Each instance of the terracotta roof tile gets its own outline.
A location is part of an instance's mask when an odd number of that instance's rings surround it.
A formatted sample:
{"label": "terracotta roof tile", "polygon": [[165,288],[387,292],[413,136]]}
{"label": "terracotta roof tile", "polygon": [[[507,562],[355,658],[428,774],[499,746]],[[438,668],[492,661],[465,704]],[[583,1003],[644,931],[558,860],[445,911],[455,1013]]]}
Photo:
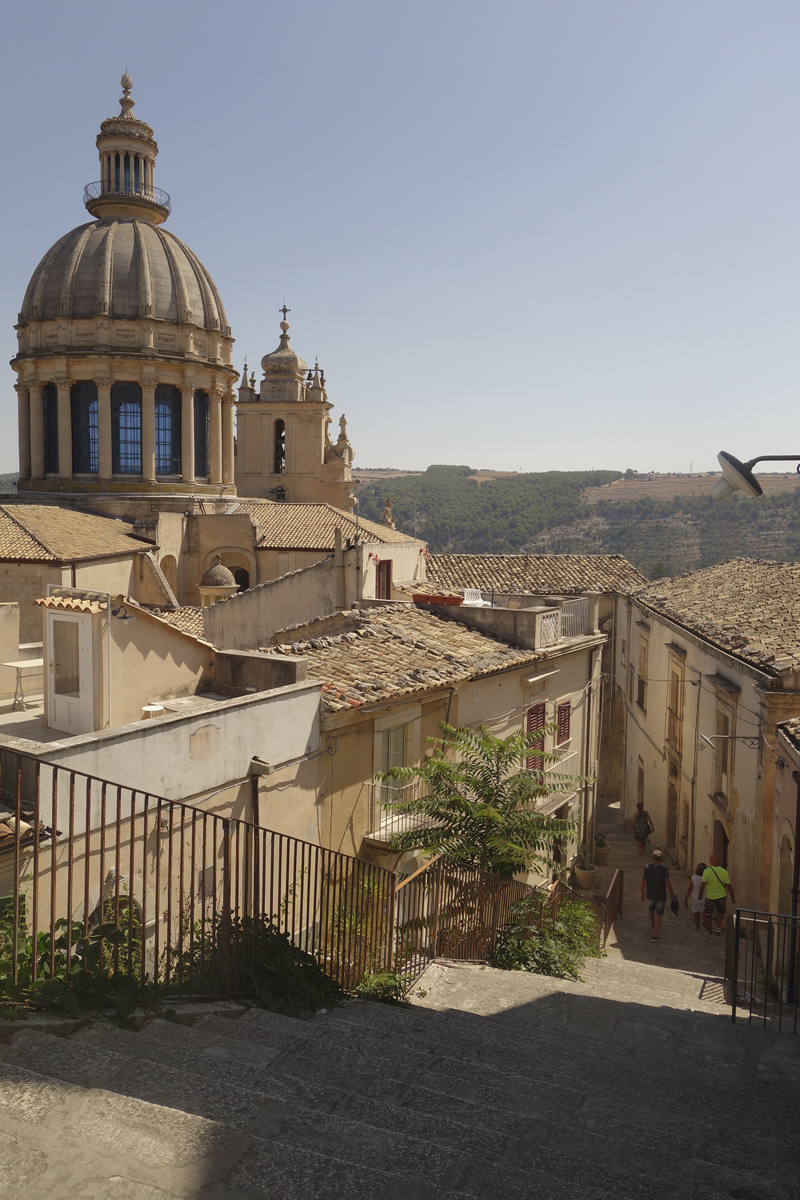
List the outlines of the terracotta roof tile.
{"label": "terracotta roof tile", "polygon": [[715,646],[755,667],[767,675],[778,676],[800,669],[800,563],[736,559],[685,575],[653,582],[636,593],[636,598],[642,605],[673,620]]}
{"label": "terracotta roof tile", "polygon": [[621,555],[545,554],[541,555],[483,554],[431,554],[427,556],[427,583],[450,589],[477,588],[489,590],[547,595],[567,595],[593,591],[604,593],[634,591],[646,583],[646,578]]}
{"label": "terracotta roof tile", "polygon": [[[335,529],[341,529],[344,539],[355,536],[357,520],[354,516],[325,503],[270,502],[258,499],[242,499],[229,512],[248,512],[260,527],[262,532],[259,544],[262,548],[281,549],[305,549],[334,550]],[[370,521],[358,520],[359,537],[367,543],[407,543],[416,540],[395,530]]]}
{"label": "terracotta roof tile", "polygon": [[82,512],[50,505],[13,504],[0,507],[0,560],[22,560],[59,562],[117,556],[152,549],[152,544],[134,534],[129,524],[98,514]]}
{"label": "terracotta roof tile", "polygon": [[196,637],[205,639],[204,626],[202,608],[194,606],[184,606],[178,609],[168,610],[161,610],[156,613],[163,620]]}
{"label": "terracotta roof tile", "polygon": [[[407,694],[419,693],[542,659],[542,652],[517,648],[412,606],[396,605],[372,609],[347,611],[312,622],[295,631],[284,631],[274,636],[272,649],[282,654],[298,655],[307,660],[308,677],[323,680],[322,697],[325,708],[340,711]],[[321,636],[313,636],[318,625]]]}

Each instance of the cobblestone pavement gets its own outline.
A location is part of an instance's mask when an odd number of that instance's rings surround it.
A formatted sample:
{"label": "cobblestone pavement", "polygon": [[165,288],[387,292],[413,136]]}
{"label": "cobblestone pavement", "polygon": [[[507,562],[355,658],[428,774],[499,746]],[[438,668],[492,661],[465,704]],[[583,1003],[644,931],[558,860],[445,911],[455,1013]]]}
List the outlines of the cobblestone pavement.
{"label": "cobblestone pavement", "polygon": [[0,1194],[1,1200],[376,1200],[595,1200],[656,1195],[662,1200],[800,1200],[800,1039],[732,1025],[719,993],[724,940],[696,933],[687,912],[665,918],[663,941],[651,944],[645,906],[637,900],[641,864],[631,838],[615,830],[613,858],[626,869],[626,903],[604,959],[589,962],[582,981],[571,982],[465,964],[433,964],[414,988],[411,1009],[357,1002],[301,1022],[237,1005],[183,1006],[178,1023],[156,1019],[136,1034],[102,1021],[30,1022],[0,1035]]}

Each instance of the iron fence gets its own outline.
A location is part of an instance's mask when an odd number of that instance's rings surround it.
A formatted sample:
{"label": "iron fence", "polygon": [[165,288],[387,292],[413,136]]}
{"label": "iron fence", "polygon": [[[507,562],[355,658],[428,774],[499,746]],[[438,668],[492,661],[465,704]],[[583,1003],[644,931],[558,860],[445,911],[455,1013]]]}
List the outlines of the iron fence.
{"label": "iron fence", "polygon": [[584,636],[590,632],[590,614],[588,597],[574,600],[564,601],[561,606],[561,638],[569,638]]}
{"label": "iron fence", "polygon": [[800,917],[738,908],[734,918],[728,922],[725,973],[726,988],[733,1022],[739,1017],[768,1029],[797,1033],[800,1016]]}
{"label": "iron fence", "polygon": [[395,835],[430,824],[430,819],[423,814],[404,811],[395,806],[417,799],[426,794],[427,784],[421,780],[414,780],[406,785],[393,784],[387,781],[375,780],[369,784],[370,822],[367,837],[371,840],[386,844],[391,843]]}
{"label": "iron fence", "polygon": [[281,934],[310,955],[347,991],[367,972],[389,966],[394,906],[394,875],[386,869],[253,824],[4,750],[0,758],[0,965],[15,981],[66,978],[79,969],[110,974],[120,971],[163,986],[169,995],[229,995],[243,992],[271,933]]}

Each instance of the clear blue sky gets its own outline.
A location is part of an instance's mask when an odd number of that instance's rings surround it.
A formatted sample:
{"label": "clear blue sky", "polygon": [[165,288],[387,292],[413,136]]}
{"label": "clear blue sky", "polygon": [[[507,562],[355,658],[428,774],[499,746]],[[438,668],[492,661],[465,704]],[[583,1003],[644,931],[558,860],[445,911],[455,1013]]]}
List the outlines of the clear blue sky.
{"label": "clear blue sky", "polygon": [[[0,321],[4,361],[15,352],[13,325],[29,276],[48,246],[86,218],[81,188],[98,175],[94,139],[102,119],[118,111],[119,78],[126,65],[134,79],[135,114],[153,125],[159,145],[156,182],[174,198],[170,228],[199,254],[219,286],[236,339],[235,361],[254,364],[277,344],[278,307],[287,299],[295,349],[324,366],[336,416],[345,411],[358,465],[420,468],[434,461],[527,470],[605,467],[667,470],[712,469],[716,452],[800,451],[794,423],[800,389],[800,279],[798,127],[800,4],[767,0],[628,0],[425,0],[164,1],[100,6],[77,0],[5,5],[0,43],[2,126]],[[7,367],[0,424],[0,470],[17,467],[14,374]]]}

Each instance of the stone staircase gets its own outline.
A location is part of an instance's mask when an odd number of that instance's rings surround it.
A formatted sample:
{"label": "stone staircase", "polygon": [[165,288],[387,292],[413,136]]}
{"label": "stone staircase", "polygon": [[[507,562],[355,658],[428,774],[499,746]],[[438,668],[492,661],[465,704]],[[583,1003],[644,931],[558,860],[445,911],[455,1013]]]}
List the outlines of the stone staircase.
{"label": "stone staircase", "polygon": [[800,1040],[734,1026],[697,974],[612,954],[591,964],[580,984],[462,964],[432,966],[417,986],[410,1010],[357,1001],[302,1022],[241,1005],[181,1005],[178,1022],[158,1019],[131,1033],[105,1021],[36,1020],[0,1031],[0,1192],[4,1200],[240,1200],[262,1196],[280,1200],[419,1200],[636,1197],[787,1200],[800,1198]]}

